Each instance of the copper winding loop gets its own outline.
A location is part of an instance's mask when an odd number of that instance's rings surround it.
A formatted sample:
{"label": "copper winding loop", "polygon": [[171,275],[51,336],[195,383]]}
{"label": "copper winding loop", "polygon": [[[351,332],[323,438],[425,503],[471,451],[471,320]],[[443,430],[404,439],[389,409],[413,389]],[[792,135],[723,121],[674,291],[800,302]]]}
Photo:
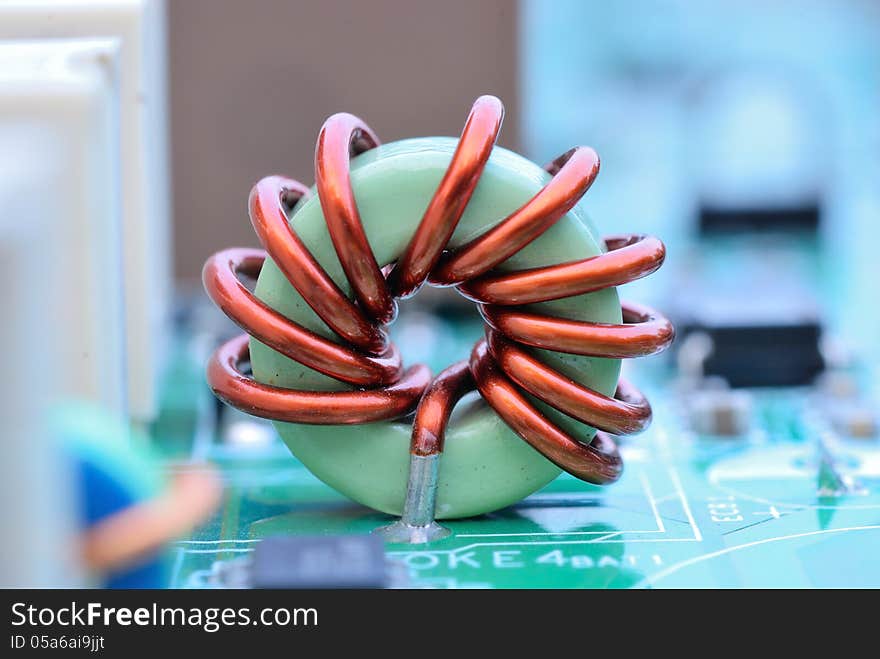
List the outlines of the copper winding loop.
{"label": "copper winding loop", "polygon": [[256,279],[267,256],[260,249],[234,248],[217,253],[208,260],[203,271],[204,285],[212,301],[237,324],[257,339],[284,355],[331,377],[355,385],[391,384],[398,380],[402,371],[402,362],[396,347],[392,345],[382,357],[372,357],[324,338],[291,321],[258,299],[238,279],[237,274],[246,274]]}
{"label": "copper winding loop", "polygon": [[609,251],[603,254],[578,261],[478,278],[459,287],[459,291],[467,298],[489,304],[506,305],[520,305],[540,302],[578,295],[624,284],[646,276],[659,269],[665,258],[665,246],[657,238],[639,235],[608,236],[604,240]]}
{"label": "copper winding loop", "polygon": [[480,313],[489,327],[500,332],[510,339],[531,346],[571,354],[619,359],[646,356],[660,352],[670,345],[674,337],[674,329],[667,319],[648,307],[624,301],[622,307],[624,324],[619,325],[576,321],[551,317],[527,312],[520,312],[489,305],[480,305]]}
{"label": "copper winding loop", "polygon": [[317,392],[293,390],[259,383],[241,371],[240,364],[249,361],[248,335],[241,335],[221,346],[209,362],[207,376],[210,386],[223,401],[252,415],[280,421],[321,425],[358,424],[397,418],[404,415],[415,407],[430,382],[431,376],[429,369],[423,365],[416,365],[407,369],[395,384],[382,388],[335,392]]}
{"label": "copper winding loop", "polygon": [[595,428],[619,435],[643,431],[651,419],[651,409],[646,399],[624,379],[620,379],[614,399],[576,383],[548,366],[498,333],[490,330],[487,334],[490,353],[502,371],[521,388],[556,409]]}
{"label": "copper winding loop", "polygon": [[342,267],[359,303],[370,316],[383,325],[394,320],[397,310],[396,303],[390,292],[381,269],[377,263],[363,228],[350,180],[350,157],[379,145],[379,140],[367,125],[355,116],[345,113],[330,116],[320,131],[315,156],[316,187],[328,229]]}
{"label": "copper winding loop", "polygon": [[569,151],[549,165],[547,169],[553,173],[553,177],[547,185],[525,204],[494,227],[442,259],[429,278],[430,282],[437,285],[457,285],[485,273],[526,246],[559,220],[575,205],[591,186],[599,171],[599,159],[595,151],[587,147],[578,147]]}
{"label": "copper winding loop", "polygon": [[288,280],[321,319],[342,339],[360,349],[373,354],[379,354],[387,348],[388,336],[368,318],[338,287],[303,244],[291,227],[285,209],[292,209],[297,200],[309,196],[309,190],[296,181],[277,176],[271,176],[263,179],[254,186],[249,198],[249,210],[252,224],[260,240]]}
{"label": "copper winding loop", "polygon": [[[644,397],[624,379],[619,382],[614,396],[605,396],[558,373],[527,350],[528,346],[593,357],[622,358],[655,354],[673,340],[673,327],[658,311],[631,303],[622,303],[623,324],[594,323],[544,316],[517,307],[618,286],[656,271],[665,259],[665,247],[654,237],[635,235],[606,237],[607,253],[577,261],[507,273],[492,270],[559,221],[588,190],[599,171],[599,157],[588,147],[573,148],[546,167],[552,178],[535,196],[488,231],[453,251],[444,251],[476,187],[496,141],[503,117],[503,106],[495,97],[482,97],[475,102],[452,160],[416,231],[396,264],[379,266],[364,232],[348,173],[351,157],[380,143],[365,123],[349,114],[333,115],[321,129],[316,150],[316,179],[319,199],[334,247],[354,294],[354,303],[340,290],[299,240],[287,216],[294,204],[309,193],[300,183],[280,177],[266,177],[252,189],[249,207],[254,229],[276,265],[315,312],[344,341],[341,345],[308,331],[262,303],[238,279],[238,274],[257,275],[266,255],[258,250],[226,250],[209,259],[202,277],[213,301],[249,334],[289,358],[360,389],[337,392],[298,391],[259,383],[244,373],[241,365],[249,359],[247,335],[239,336],[218,349],[208,366],[208,381],[220,399],[251,414],[281,421],[321,424],[354,424],[402,417],[416,408],[411,447],[414,459],[439,455],[451,411],[463,395],[474,388],[517,434],[554,463],[579,478],[596,483],[612,482],[621,474],[622,461],[612,436],[643,430],[650,421],[651,409]],[[389,345],[382,326],[396,317],[396,297],[412,296],[426,280],[433,285],[454,286],[477,305],[486,323],[487,338],[476,343],[469,361],[453,364],[432,380],[424,365],[403,370],[396,347]],[[578,441],[549,420],[527,399],[527,394],[598,430],[591,443]]]}
{"label": "copper winding loop", "polygon": [[470,367],[482,396],[516,433],[552,462],[569,473],[585,481],[602,484],[612,482],[618,478],[622,471],[622,460],[615,442],[599,430],[591,444],[585,444],[572,437],[550,421],[534,407],[506,375],[492,357],[484,339],[475,344],[470,360]]}
{"label": "copper winding loop", "polygon": [[483,96],[476,101],[467,120],[457,147],[447,170],[426,210],[422,220],[391,274],[390,284],[398,297],[407,297],[413,295],[428,277],[440,258],[470,200],[497,139],[501,127],[504,111],[501,102],[493,96]]}

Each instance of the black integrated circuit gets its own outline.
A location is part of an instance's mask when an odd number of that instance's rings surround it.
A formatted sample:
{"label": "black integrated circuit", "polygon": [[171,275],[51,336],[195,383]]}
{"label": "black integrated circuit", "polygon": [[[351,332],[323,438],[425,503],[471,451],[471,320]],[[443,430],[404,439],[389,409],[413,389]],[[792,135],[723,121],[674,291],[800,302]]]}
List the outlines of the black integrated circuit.
{"label": "black integrated circuit", "polygon": [[809,385],[824,368],[824,361],[820,349],[822,327],[818,320],[805,320],[788,323],[719,324],[690,324],[681,329],[683,336],[698,330],[711,338],[711,350],[703,363],[704,374],[723,377],[732,387],[760,387]]}
{"label": "black integrated circuit", "polygon": [[681,279],[686,296],[677,296],[671,305],[675,310],[680,347],[691,333],[700,332],[709,339],[702,361],[703,375],[723,377],[732,387],[761,387],[810,385],[825,366],[821,350],[823,323],[819,297],[822,281],[820,266],[821,248],[818,233],[821,203],[807,199],[801,204],[773,208],[745,205],[721,209],[702,204],[699,217],[699,236]]}
{"label": "black integrated circuit", "polygon": [[386,588],[389,580],[382,538],[372,535],[334,535],[330,536],[280,536],[267,538],[259,543],[253,553],[253,560],[250,570],[250,587],[261,589],[289,589]]}
{"label": "black integrated circuit", "polygon": [[728,208],[706,204],[702,204],[699,211],[698,228],[701,235],[706,236],[754,232],[815,232],[819,229],[821,213],[821,205],[819,201],[783,207],[738,207]]}

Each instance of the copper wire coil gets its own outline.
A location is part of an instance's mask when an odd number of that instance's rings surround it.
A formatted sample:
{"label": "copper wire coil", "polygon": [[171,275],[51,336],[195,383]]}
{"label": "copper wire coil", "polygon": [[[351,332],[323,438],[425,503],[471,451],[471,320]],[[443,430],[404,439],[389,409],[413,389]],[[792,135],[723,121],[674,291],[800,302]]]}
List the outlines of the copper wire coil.
{"label": "copper wire coil", "polygon": [[[617,286],[654,272],[664,261],[665,248],[657,238],[635,235],[606,237],[607,253],[579,261],[500,274],[492,269],[529,244],[573,208],[598,174],[599,160],[592,148],[578,147],[567,152],[545,168],[554,176],[533,198],[488,231],[455,250],[445,251],[493,149],[504,115],[499,99],[486,96],[475,101],[451,162],[408,246],[396,263],[384,268],[377,263],[364,232],[349,178],[350,157],[379,145],[378,137],[359,119],[349,114],[335,114],[322,126],[316,150],[316,187],[330,237],[353,292],[354,302],[347,297],[300,242],[286,214],[309,189],[295,181],[275,176],[260,180],[251,191],[249,207],[252,223],[269,256],[316,314],[344,341],[340,346],[298,325],[258,300],[238,279],[238,274],[257,276],[267,254],[258,250],[232,249],[213,255],[206,264],[202,275],[208,295],[234,321],[249,334],[284,355],[329,376],[360,388],[341,392],[307,392],[257,383],[240,368],[249,359],[247,334],[239,336],[218,349],[208,365],[208,382],[221,400],[252,414],[275,420],[317,424],[352,424],[400,418],[416,409],[410,450],[419,456],[441,453],[446,425],[455,403],[473,387],[517,434],[559,467],[583,480],[607,484],[620,476],[623,463],[612,436],[641,431],[650,421],[652,408],[637,389],[622,378],[612,398],[577,383],[542,363],[525,346],[596,357],[621,358],[653,354],[666,348],[673,339],[673,327],[660,313],[641,305],[622,303],[623,324],[588,323],[540,315],[517,308],[521,305],[563,298]],[[432,285],[453,286],[476,303],[486,323],[486,338],[477,342],[469,359],[452,365],[432,380],[425,365],[404,370],[399,353],[382,328],[397,316],[396,298],[412,296],[426,281]],[[598,430],[591,443],[580,442],[551,422],[529,401],[527,394]]]}

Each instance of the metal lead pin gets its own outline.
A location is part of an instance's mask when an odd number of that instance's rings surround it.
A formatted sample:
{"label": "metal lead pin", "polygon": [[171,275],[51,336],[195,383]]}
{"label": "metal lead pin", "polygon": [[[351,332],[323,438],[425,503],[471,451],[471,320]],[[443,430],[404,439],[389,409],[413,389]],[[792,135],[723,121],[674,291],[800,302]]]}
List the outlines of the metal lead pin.
{"label": "metal lead pin", "polygon": [[410,451],[411,455],[410,470],[402,515],[398,521],[374,530],[388,542],[395,543],[422,544],[441,539],[452,533],[434,520],[436,506],[440,458],[443,448],[447,423],[456,404],[474,385],[467,360],[452,365],[440,373],[430,384],[420,402],[415,415]]}
{"label": "metal lead pin", "polygon": [[391,524],[377,528],[374,532],[382,536],[386,542],[393,543],[423,544],[447,537],[452,532],[447,528],[442,526],[434,520],[437,490],[440,454],[436,453],[428,456],[411,454],[410,471],[402,517]]}

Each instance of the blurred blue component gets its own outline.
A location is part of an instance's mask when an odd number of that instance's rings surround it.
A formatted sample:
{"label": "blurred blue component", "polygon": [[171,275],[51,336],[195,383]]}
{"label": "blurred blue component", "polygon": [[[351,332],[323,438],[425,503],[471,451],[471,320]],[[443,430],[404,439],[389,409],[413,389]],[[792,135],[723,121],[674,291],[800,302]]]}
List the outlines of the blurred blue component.
{"label": "blurred blue component", "polygon": [[[89,404],[65,404],[53,410],[51,421],[53,434],[71,463],[79,496],[79,526],[84,529],[126,508],[157,495],[163,486],[158,460],[147,448],[146,440],[130,430],[124,422]],[[167,583],[168,577],[164,556],[155,554],[125,569],[101,576],[103,586],[109,588],[163,588]]]}
{"label": "blurred blue component", "polygon": [[[98,464],[82,456],[74,456],[77,473],[77,485],[81,498],[81,528],[87,528],[105,518],[138,502],[132,491],[121,478],[122,474],[107,472]],[[108,588],[163,588],[168,581],[164,563],[160,557],[153,556],[136,565],[130,566],[126,570],[105,575],[104,586]]]}

